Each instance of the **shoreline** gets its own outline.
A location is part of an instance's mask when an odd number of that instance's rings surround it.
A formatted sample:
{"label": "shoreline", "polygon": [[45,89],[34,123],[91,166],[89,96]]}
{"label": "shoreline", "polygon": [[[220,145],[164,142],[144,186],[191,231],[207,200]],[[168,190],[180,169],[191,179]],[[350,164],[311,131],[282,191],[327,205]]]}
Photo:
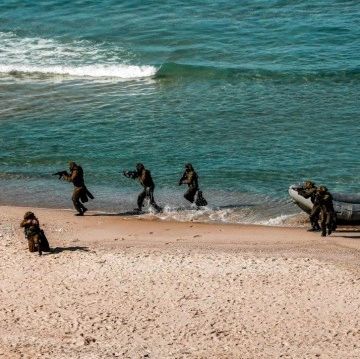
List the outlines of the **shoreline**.
{"label": "shoreline", "polygon": [[[358,358],[360,353],[360,319],[358,314],[360,305],[360,227],[341,227],[330,236],[322,238],[319,233],[307,232],[307,228],[164,221],[152,216],[137,218],[132,216],[89,212],[83,217],[74,216],[75,211],[39,208],[0,206],[1,297],[0,312],[0,358],[27,358],[39,356],[43,358],[169,358],[276,358],[283,357]],[[36,214],[53,250],[40,256],[36,253],[29,253],[20,224],[23,214],[30,209]]]}
{"label": "shoreline", "polygon": [[[83,229],[79,235],[83,241],[88,233],[88,228],[92,226],[97,232],[101,226],[105,226],[109,235],[105,235],[105,243],[112,236],[116,237],[118,230],[123,229],[131,232],[134,226],[139,233],[135,238],[138,242],[141,235],[142,242],[154,239],[154,229],[159,228],[157,235],[160,243],[164,243],[166,235],[171,238],[176,234],[170,228],[188,236],[187,244],[197,244],[198,240],[190,240],[193,233],[195,239],[199,237],[195,232],[200,231],[202,236],[206,237],[204,243],[209,244],[212,240],[215,244],[217,236],[227,240],[219,242],[225,245],[236,245],[241,246],[245,244],[260,245],[266,240],[268,245],[289,244],[297,242],[300,236],[303,244],[312,243],[315,238],[324,244],[334,244],[360,250],[360,229],[360,225],[339,225],[339,229],[323,239],[318,232],[309,232],[306,227],[251,224],[238,224],[222,222],[179,221],[171,219],[162,219],[150,214],[139,216],[130,212],[118,213],[108,213],[89,210],[83,217],[75,216],[76,211],[69,209],[39,208],[15,206],[0,206],[0,213],[6,214],[4,221],[9,220],[16,231],[16,220],[20,223],[26,210],[34,212],[43,228],[59,225],[63,221],[62,227],[73,227],[77,230]],[[266,232],[271,234],[267,237],[262,235]],[[93,237],[90,242],[97,241]],[[259,235],[265,237],[260,240]],[[273,240],[275,234],[277,239]]]}

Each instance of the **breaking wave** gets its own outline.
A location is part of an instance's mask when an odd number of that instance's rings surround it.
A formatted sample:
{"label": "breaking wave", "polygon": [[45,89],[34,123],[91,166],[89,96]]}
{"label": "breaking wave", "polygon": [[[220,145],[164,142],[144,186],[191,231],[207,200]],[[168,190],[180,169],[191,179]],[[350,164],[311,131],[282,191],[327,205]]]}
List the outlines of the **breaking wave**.
{"label": "breaking wave", "polygon": [[29,75],[41,77],[42,76],[63,76],[97,78],[134,79],[154,76],[157,70],[156,67],[148,65],[135,65],[136,60],[135,55],[123,48],[117,48],[116,51],[107,44],[103,43],[96,43],[86,40],[80,40],[69,43],[59,41],[51,39],[35,38],[22,38],[13,33],[0,33],[0,73],[17,77]]}

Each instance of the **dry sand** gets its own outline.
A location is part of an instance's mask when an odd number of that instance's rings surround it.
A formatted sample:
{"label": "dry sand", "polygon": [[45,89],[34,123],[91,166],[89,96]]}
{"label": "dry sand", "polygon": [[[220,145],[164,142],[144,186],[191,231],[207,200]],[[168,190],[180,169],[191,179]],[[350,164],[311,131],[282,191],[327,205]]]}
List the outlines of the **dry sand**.
{"label": "dry sand", "polygon": [[[153,218],[140,219],[119,215],[103,215],[89,212],[85,217],[75,217],[74,212],[44,209],[0,207],[0,240],[1,262],[0,308],[0,358],[189,358],[193,359],[258,358],[360,358],[360,227],[343,227],[329,237],[321,238],[319,233],[310,233],[304,228],[282,228],[253,226],[163,222]],[[19,224],[26,210],[34,211],[47,235],[53,251],[42,256],[29,252]]]}

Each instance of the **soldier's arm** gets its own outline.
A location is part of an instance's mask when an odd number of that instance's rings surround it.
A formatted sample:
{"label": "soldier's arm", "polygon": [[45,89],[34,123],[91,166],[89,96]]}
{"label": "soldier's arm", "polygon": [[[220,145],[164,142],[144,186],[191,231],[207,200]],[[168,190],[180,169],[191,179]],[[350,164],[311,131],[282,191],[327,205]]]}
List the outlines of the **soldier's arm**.
{"label": "soldier's arm", "polygon": [[24,227],[28,224],[28,220],[26,219],[25,219],[20,223],[20,227]]}
{"label": "soldier's arm", "polygon": [[310,198],[315,191],[315,189],[309,189],[311,190],[306,190],[301,192],[301,194],[299,191],[300,196],[301,195],[305,198]]}
{"label": "soldier's arm", "polygon": [[39,226],[39,222],[38,220],[34,218],[35,219],[25,219],[21,222],[20,227],[26,227],[27,225],[30,226],[30,225],[35,226]]}
{"label": "soldier's arm", "polygon": [[78,175],[78,171],[76,170],[74,170],[70,173],[72,174],[64,173],[63,175],[63,179],[69,182],[73,182],[73,181],[76,177]]}

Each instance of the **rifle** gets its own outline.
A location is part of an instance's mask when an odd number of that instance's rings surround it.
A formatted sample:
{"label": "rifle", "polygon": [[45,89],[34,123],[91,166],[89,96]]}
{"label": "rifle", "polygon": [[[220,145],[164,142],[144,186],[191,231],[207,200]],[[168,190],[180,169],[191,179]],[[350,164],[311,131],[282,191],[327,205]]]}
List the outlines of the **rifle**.
{"label": "rifle", "polygon": [[182,176],[179,181],[179,186],[182,185],[182,181],[186,179],[187,177],[187,171],[184,171],[183,175]]}
{"label": "rifle", "polygon": [[59,179],[61,179],[64,174],[68,174],[67,173],[66,171],[58,171],[60,172],[53,173],[52,176],[59,176]]}
{"label": "rifle", "polygon": [[138,178],[138,173],[135,171],[123,171],[123,175],[128,178],[135,179],[137,176]]}

